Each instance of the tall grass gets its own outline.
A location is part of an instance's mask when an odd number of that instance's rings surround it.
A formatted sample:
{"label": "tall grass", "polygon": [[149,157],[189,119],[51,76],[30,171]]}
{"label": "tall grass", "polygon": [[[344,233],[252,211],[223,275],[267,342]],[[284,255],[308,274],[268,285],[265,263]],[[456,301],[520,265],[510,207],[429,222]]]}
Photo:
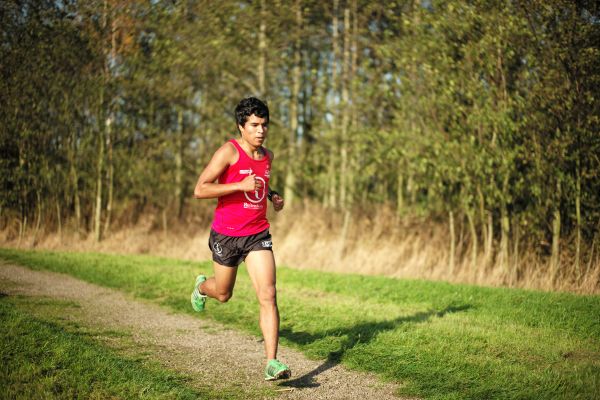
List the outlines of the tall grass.
{"label": "tall grass", "polygon": [[[401,394],[437,399],[526,398],[552,399],[595,398],[600,391],[600,297],[475,286],[358,275],[351,275],[278,268],[278,288],[282,325],[282,343],[298,348],[310,357],[322,360],[321,367],[289,385],[303,385],[310,376],[339,363],[355,369],[374,372],[385,378],[402,384]],[[38,268],[67,273],[92,282],[126,291],[182,312],[191,313],[189,295],[194,277],[200,270],[210,272],[210,264],[151,257],[18,251],[2,249],[0,258]],[[210,318],[258,335],[257,306],[248,276],[241,268],[233,300],[223,305],[211,300],[201,318]]]}
{"label": "tall grass", "polygon": [[[523,238],[509,247],[509,259],[505,265],[496,254],[498,243],[493,242],[492,252],[486,255],[483,244],[479,241],[476,253],[465,221],[457,223],[454,266],[450,265],[450,245],[447,221],[407,216],[399,217],[391,210],[384,207],[368,212],[357,212],[350,221],[345,234],[342,233],[343,216],[314,204],[308,203],[281,213],[270,212],[277,262],[297,268],[409,278],[441,280],[449,282],[548,290],[571,291],[584,294],[600,294],[600,240],[584,245],[578,271],[567,246],[563,246],[562,259],[557,274],[552,273],[548,257],[540,254],[547,250],[544,244],[532,243]],[[163,219],[160,213],[150,210],[142,215],[135,226],[128,225],[125,217],[121,217],[121,229],[117,223],[101,242],[95,242],[91,236],[81,238],[66,226],[62,230],[62,236],[55,232],[39,233],[21,241],[20,247],[35,247],[58,250],[75,250],[157,255],[181,259],[199,260],[211,258],[207,243],[212,203],[205,202],[188,214],[187,220]],[[0,245],[17,247],[17,226],[6,225],[0,233]]]}

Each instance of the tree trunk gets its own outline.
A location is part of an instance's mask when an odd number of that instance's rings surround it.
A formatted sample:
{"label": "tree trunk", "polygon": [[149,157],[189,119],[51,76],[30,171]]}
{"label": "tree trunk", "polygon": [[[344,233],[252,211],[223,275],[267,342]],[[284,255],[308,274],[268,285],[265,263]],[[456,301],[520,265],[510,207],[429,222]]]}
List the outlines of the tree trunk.
{"label": "tree trunk", "polygon": [[518,280],[520,259],[519,256],[520,234],[520,229],[519,225],[520,225],[518,217],[515,217],[513,224],[513,266],[511,270],[511,284],[513,284]]}
{"label": "tree trunk", "polygon": [[[101,238],[101,229],[102,207],[103,185],[103,181],[102,177],[104,168],[104,154],[105,150],[104,145],[104,140],[102,132],[98,136],[97,163],[96,180],[96,199],[95,203],[94,226],[94,237],[96,242],[100,242]],[[105,123],[109,124],[108,118]]]}
{"label": "tree trunk", "polygon": [[17,244],[17,248],[19,248],[23,239],[24,238],[27,227],[28,219],[27,220],[27,215],[22,213],[20,221],[19,230],[19,236]]}
{"label": "tree trunk", "polygon": [[79,179],[77,169],[77,140],[75,130],[72,134],[71,139],[70,149],[68,153],[71,184],[73,188],[73,201],[75,216],[76,228],[76,232],[79,237],[81,234],[81,205],[79,191],[79,187],[78,183]]}
{"label": "tree trunk", "polygon": [[508,174],[506,174],[503,180],[500,209],[501,216],[500,217],[501,234],[500,247],[500,262],[503,273],[507,276],[510,275],[509,266],[509,245],[510,223],[505,197],[508,189]]}
{"label": "tree trunk", "polygon": [[577,283],[578,281],[579,283],[582,277],[582,272],[580,262],[581,235],[581,180],[580,161],[578,156],[576,163],[576,190],[575,197],[576,219],[576,242],[575,265]]}
{"label": "tree trunk", "polygon": [[166,207],[162,210],[161,214],[162,218],[163,236],[165,240],[167,239],[168,235],[168,223]]}
{"label": "tree trunk", "polygon": [[288,159],[285,182],[284,195],[287,205],[290,206],[294,203],[297,159],[298,155],[297,147],[298,129],[298,111],[299,95],[301,83],[301,51],[302,19],[302,13],[301,2],[298,0],[296,2],[296,26],[297,30],[294,47],[294,64],[292,70],[292,78],[290,108],[290,128],[288,144]]}
{"label": "tree trunk", "polygon": [[39,188],[37,191],[36,189],[37,211],[37,218],[36,223],[31,242],[31,247],[34,247],[36,245],[37,239],[41,225],[42,215],[43,211],[42,202],[41,190]]}
{"label": "tree trunk", "polygon": [[338,92],[338,74],[339,46],[338,42],[339,30],[339,21],[338,16],[339,0],[333,0],[332,28],[332,48],[331,71],[331,106],[330,108],[332,116],[331,127],[331,133],[332,137],[329,157],[328,174],[328,181],[329,189],[327,205],[332,208],[337,206],[338,202],[337,191],[337,184],[336,163],[339,144],[337,132],[338,132],[338,105],[336,100]]}
{"label": "tree trunk", "polygon": [[471,239],[471,259],[470,268],[472,273],[476,272],[476,267],[478,248],[478,238],[472,210],[469,209],[469,207],[466,207],[466,214],[468,222]]}
{"label": "tree trunk", "polygon": [[114,181],[114,173],[113,150],[112,125],[113,118],[112,113],[109,117],[111,123],[106,124],[106,137],[107,159],[107,176],[108,180],[107,185],[107,201],[105,219],[105,224],[103,232],[106,233],[109,231],[111,222],[113,203]]}
{"label": "tree trunk", "polygon": [[62,224],[61,207],[59,199],[57,197],[56,202],[57,220],[57,224],[59,239],[59,240],[62,244]]}
{"label": "tree trunk", "polygon": [[340,236],[340,241],[339,246],[338,255],[337,259],[340,260],[344,257],[345,253],[347,238],[350,225],[351,221],[351,214],[349,209],[344,210],[344,216],[342,228]]}
{"label": "tree trunk", "polygon": [[491,261],[492,257],[493,247],[493,216],[491,211],[487,211],[487,225],[485,237],[486,238],[484,252],[484,266],[488,266]]}
{"label": "tree trunk", "polygon": [[402,214],[404,209],[404,176],[402,172],[403,170],[400,164],[398,168],[397,185],[397,193],[396,214],[399,218]]}
{"label": "tree trunk", "polygon": [[560,180],[557,180],[556,187],[556,196],[555,207],[553,212],[552,229],[552,238],[551,257],[550,261],[552,281],[553,281],[557,278],[559,269],[560,259],[560,235],[561,225],[560,204],[559,206],[561,195],[561,184]]}
{"label": "tree trunk", "polygon": [[183,110],[178,106],[177,117],[177,129],[175,133],[175,188],[174,195],[176,206],[176,214],[178,219],[182,219],[183,205],[184,200],[183,193],[183,136],[184,132],[183,119]]}
{"label": "tree trunk", "polygon": [[337,194],[336,187],[337,189],[336,180],[336,172],[335,168],[336,162],[336,157],[335,152],[337,149],[333,148],[329,155],[329,160],[327,177],[328,183],[328,194],[326,203],[328,207],[335,208],[338,203]]}
{"label": "tree trunk", "polygon": [[259,55],[258,70],[257,72],[258,76],[258,80],[259,96],[264,98],[266,90],[266,53],[267,48],[266,27],[267,18],[266,15],[266,0],[260,0],[260,14],[261,16],[259,26],[259,38],[258,43]]}
{"label": "tree trunk", "polygon": [[481,228],[482,236],[482,242],[484,246],[484,263],[487,263],[488,248],[487,247],[488,239],[487,237],[488,231],[486,227],[486,219],[485,202],[483,194],[481,190],[480,185],[477,185],[476,189],[478,196],[479,221]]}
{"label": "tree trunk", "polygon": [[340,150],[341,155],[340,164],[340,178],[339,182],[340,186],[340,204],[345,210],[349,204],[347,191],[348,191],[349,172],[348,163],[348,130],[350,117],[349,94],[349,87],[350,47],[350,8],[344,8],[344,40],[342,68],[343,73],[341,85],[342,89],[342,112]]}
{"label": "tree trunk", "polygon": [[[108,117],[110,121],[106,126],[106,137],[107,159],[107,176],[108,180],[107,185],[107,199],[105,219],[105,224],[103,232],[108,232],[110,228],[113,204],[114,180],[113,144],[113,132],[112,125],[114,122],[113,106],[109,104],[108,109]],[[116,54],[117,50],[116,38],[117,28],[117,23],[116,18],[112,18],[111,23],[111,45],[110,50],[111,58],[114,62],[117,58]],[[110,68],[106,69],[108,79],[110,79]]]}
{"label": "tree trunk", "polygon": [[453,275],[455,271],[455,249],[456,243],[454,217],[453,211],[449,211],[449,221],[450,239],[450,243],[449,252],[450,250],[449,259],[449,266],[450,274]]}

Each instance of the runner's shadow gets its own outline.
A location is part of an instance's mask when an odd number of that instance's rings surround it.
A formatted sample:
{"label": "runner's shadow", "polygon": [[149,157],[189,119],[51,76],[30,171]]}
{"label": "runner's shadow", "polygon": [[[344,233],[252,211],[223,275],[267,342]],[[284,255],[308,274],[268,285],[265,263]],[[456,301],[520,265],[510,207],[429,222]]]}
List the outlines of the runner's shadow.
{"label": "runner's shadow", "polygon": [[297,378],[280,383],[280,386],[285,386],[299,388],[317,387],[321,385],[314,379],[320,374],[334,367],[340,363],[345,353],[354,347],[359,343],[363,344],[371,342],[376,336],[383,332],[391,330],[405,323],[420,323],[428,321],[432,317],[442,317],[450,313],[465,311],[472,308],[470,304],[456,306],[452,305],[439,311],[433,310],[425,312],[419,312],[411,316],[405,316],[386,321],[370,322],[366,322],[349,327],[332,329],[317,334],[313,334],[306,332],[294,331],[286,327],[280,331],[280,336],[292,342],[303,345],[330,338],[344,338],[339,345],[337,350],[330,351],[325,361],[315,369]]}

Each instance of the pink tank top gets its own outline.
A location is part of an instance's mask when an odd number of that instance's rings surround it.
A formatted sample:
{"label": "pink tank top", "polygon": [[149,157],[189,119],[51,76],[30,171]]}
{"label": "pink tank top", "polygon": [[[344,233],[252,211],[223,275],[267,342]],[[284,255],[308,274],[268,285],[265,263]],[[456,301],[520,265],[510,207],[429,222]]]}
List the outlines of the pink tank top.
{"label": "pink tank top", "polygon": [[239,154],[237,162],[226,169],[218,179],[219,184],[223,184],[241,181],[250,174],[255,174],[256,178],[264,183],[259,191],[245,192],[240,191],[219,197],[213,220],[212,229],[221,234],[235,237],[252,235],[270,228],[266,217],[268,184],[270,176],[271,161],[267,152],[263,149],[265,156],[260,160],[255,160],[249,157],[236,140],[229,140],[236,148]]}

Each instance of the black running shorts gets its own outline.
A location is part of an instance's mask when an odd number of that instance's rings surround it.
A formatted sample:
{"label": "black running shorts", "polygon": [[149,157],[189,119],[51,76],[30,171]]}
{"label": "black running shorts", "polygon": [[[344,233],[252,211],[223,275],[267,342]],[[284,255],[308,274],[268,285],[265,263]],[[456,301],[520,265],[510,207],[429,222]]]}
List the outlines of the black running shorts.
{"label": "black running shorts", "polygon": [[242,262],[251,251],[265,250],[272,251],[272,239],[268,229],[253,235],[238,237],[228,236],[218,233],[211,229],[209,239],[209,247],[212,252],[212,257],[214,261],[221,265],[232,267],[236,267]]}

